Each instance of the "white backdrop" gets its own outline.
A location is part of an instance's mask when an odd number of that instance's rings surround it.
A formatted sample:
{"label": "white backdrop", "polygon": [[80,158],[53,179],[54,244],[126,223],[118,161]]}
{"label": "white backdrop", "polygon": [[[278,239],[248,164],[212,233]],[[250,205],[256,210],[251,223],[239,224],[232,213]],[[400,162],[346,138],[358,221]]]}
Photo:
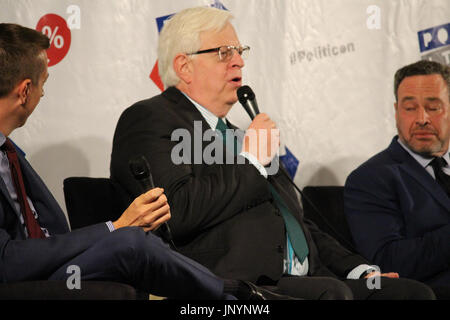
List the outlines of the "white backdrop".
{"label": "white backdrop", "polygon": [[[295,180],[300,187],[307,185],[343,185],[347,176],[356,166],[387,146],[396,131],[393,116],[393,73],[401,66],[418,60],[430,51],[436,58],[450,65],[450,0],[223,0],[219,1],[205,0],[0,0],[0,22],[12,22],[35,28],[42,17],[50,13],[62,16],[71,28],[71,43],[67,55],[58,63],[49,68],[50,77],[45,87],[46,95],[25,126],[15,131],[11,137],[27,153],[27,158],[45,181],[61,205],[65,209],[62,180],[70,176],[108,177],[112,139],[116,123],[122,111],[135,102],[159,94],[160,90],[149,77],[155,63],[158,32],[156,18],[175,13],[187,7],[221,5],[235,14],[234,24],[242,43],[250,45],[251,51],[244,70],[244,82],[254,89],[261,109],[273,117],[281,129],[283,141],[300,161]],[[230,120],[243,128],[249,124],[249,118],[237,103],[230,113]],[[418,32],[434,28],[421,40],[438,45],[437,49],[420,52]],[[49,26],[54,46],[68,40],[53,26]]]}

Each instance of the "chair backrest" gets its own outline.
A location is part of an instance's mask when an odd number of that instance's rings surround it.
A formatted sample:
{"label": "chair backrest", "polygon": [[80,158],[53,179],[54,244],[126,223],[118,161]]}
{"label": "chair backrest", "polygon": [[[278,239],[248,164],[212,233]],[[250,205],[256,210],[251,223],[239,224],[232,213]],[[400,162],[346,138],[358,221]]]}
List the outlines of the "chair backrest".
{"label": "chair backrest", "polygon": [[[312,221],[323,231],[331,235],[342,245],[351,251],[356,253],[353,242],[344,211],[344,186],[307,186],[302,190],[307,199],[302,196],[302,201],[305,217]],[[312,203],[312,205],[307,200],[309,199]]]}
{"label": "chair backrest", "polygon": [[107,178],[75,177],[65,178],[63,183],[65,200],[67,212],[72,230],[97,223],[117,220],[131,202],[130,198],[120,185]]}

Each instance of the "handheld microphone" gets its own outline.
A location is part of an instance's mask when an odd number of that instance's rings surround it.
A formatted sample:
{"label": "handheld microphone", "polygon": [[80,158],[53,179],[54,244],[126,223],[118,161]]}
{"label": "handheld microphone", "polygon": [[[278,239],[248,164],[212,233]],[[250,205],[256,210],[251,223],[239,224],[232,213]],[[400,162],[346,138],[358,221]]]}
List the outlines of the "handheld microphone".
{"label": "handheld microphone", "polygon": [[[252,120],[260,113],[253,90],[249,86],[245,85],[237,89],[237,94],[239,101],[249,115]],[[279,167],[281,172],[289,182],[299,193],[310,205],[313,209],[322,219],[329,228],[345,243],[356,252],[354,245],[347,241],[328,221],[320,211],[310,199],[306,196],[304,194],[289,175],[286,170],[281,164]],[[274,160],[279,162],[279,159]],[[269,179],[272,177],[270,175]]]}
{"label": "handheld microphone", "polygon": [[254,93],[250,87],[246,85],[245,85],[238,88],[237,93],[238,99],[252,120],[260,113],[256,99]]}
{"label": "handheld microphone", "polygon": [[[129,160],[129,165],[131,172],[136,180],[140,183],[143,193],[147,192],[155,187],[151,173],[149,164],[145,156],[142,155]],[[173,242],[172,233],[166,221],[165,223],[161,224],[160,229],[163,235],[163,238],[170,243],[174,247],[172,248],[176,248]]]}

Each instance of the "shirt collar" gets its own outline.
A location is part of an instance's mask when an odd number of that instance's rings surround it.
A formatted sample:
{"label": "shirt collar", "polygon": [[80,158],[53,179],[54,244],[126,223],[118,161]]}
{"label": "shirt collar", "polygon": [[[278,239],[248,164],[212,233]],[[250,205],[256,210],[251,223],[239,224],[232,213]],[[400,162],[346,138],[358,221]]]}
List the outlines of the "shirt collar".
{"label": "shirt collar", "polygon": [[[434,158],[435,157],[428,158],[414,152],[408,147],[398,138],[397,140],[400,145],[423,167],[426,168],[431,162]],[[450,157],[449,152],[447,152],[441,157],[446,160],[447,164],[448,167],[450,163]]]}
{"label": "shirt collar", "polygon": [[[210,111],[192,99],[185,93],[181,91],[194,105],[195,106],[212,129],[215,130],[217,126],[219,117],[218,117]],[[226,118],[222,118],[222,119],[226,124]]]}

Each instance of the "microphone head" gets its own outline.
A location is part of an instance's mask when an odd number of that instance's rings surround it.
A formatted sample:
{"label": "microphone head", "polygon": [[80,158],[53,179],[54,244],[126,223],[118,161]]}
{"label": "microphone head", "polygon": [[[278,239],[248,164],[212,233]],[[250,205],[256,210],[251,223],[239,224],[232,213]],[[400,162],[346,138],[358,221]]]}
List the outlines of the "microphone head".
{"label": "microphone head", "polygon": [[140,180],[147,178],[149,178],[150,174],[149,164],[148,163],[146,159],[142,154],[141,156],[139,156],[129,160],[129,166],[132,173],[135,179]]}
{"label": "microphone head", "polygon": [[247,85],[245,85],[238,88],[237,93],[238,99],[241,104],[245,104],[248,100],[253,100],[255,99],[255,95],[251,88]]}

